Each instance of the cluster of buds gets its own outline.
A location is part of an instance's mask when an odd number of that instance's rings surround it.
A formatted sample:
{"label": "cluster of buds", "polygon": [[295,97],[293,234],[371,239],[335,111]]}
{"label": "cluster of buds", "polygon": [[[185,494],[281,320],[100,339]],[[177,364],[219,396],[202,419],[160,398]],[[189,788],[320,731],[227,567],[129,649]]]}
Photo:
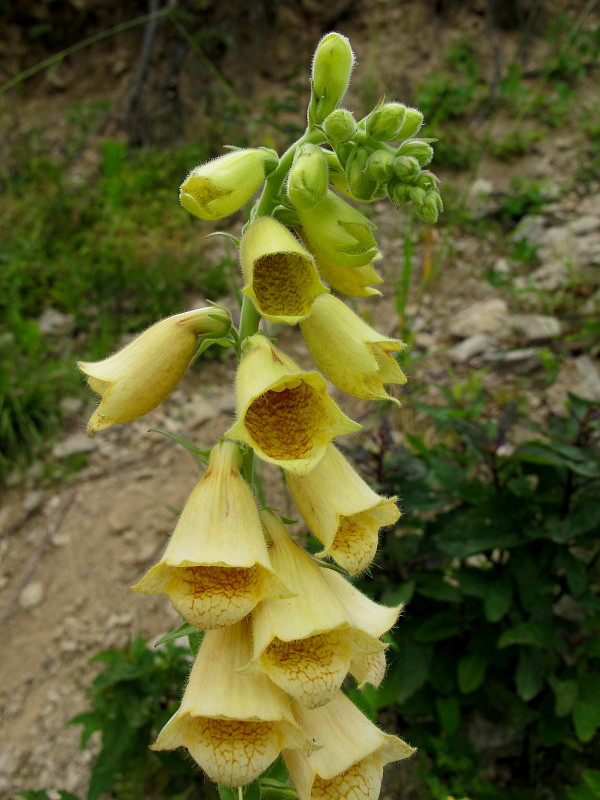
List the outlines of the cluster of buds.
{"label": "cluster of buds", "polygon": [[[210,450],[205,473],[189,497],[161,560],[132,588],[141,593],[166,595],[187,626],[205,632],[180,707],[153,743],[156,751],[184,746],[209,777],[222,786],[243,787],[257,780],[281,753],[300,800],[377,799],[385,764],[408,757],[414,750],[399,738],[382,732],[341,692],[345,680],[378,687],[386,671],[385,635],[396,623],[402,608],[380,606],[361,593],[349,579],[368,568],[376,554],[380,530],[398,521],[397,498],[379,495],[368,486],[333,442],[337,437],[358,431],[361,426],[344,414],[328,393],[327,380],[356,398],[399,402],[385,387],[406,383],[395,356],[405,345],[400,340],[380,335],[333,292],[360,298],[381,293],[372,286],[382,282],[372,263],[380,256],[371,221],[332,190],[366,201],[388,194],[396,203],[404,188],[424,219],[437,218],[435,179],[420,169],[432,159],[430,143],[412,138],[423,122],[420,113],[396,103],[380,104],[357,125],[349,111],[339,108],[355,59],[347,38],[332,32],[320,42],[314,57],[307,132],[281,156],[266,148],[235,150],[193,170],[181,187],[181,203],[190,213],[211,221],[237,211],[262,187],[239,244],[243,301],[239,330],[233,327],[229,313],[219,306],[197,309],[159,322],[114,356],[98,363],[80,363],[90,385],[102,398],[88,425],[89,434],[146,414],[166,398],[194,355],[215,340],[235,347],[239,359],[235,384],[236,420]],[[287,532],[286,520],[266,504],[254,458],[280,469],[300,515],[322,549],[313,556]],[[299,327],[317,369],[303,370],[263,332],[270,322]],[[385,141],[403,142],[395,151]]]}

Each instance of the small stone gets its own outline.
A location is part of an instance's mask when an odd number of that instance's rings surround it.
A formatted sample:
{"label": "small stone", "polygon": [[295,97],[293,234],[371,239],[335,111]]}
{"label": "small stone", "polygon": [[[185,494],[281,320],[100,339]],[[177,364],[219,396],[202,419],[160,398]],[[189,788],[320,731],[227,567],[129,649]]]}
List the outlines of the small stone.
{"label": "small stone", "polygon": [[105,625],[106,630],[110,631],[116,628],[121,627],[125,627],[131,624],[133,620],[133,614],[126,612],[119,614],[113,614],[106,620]]}
{"label": "small stone", "polygon": [[506,276],[510,274],[512,270],[510,265],[506,258],[499,257],[495,261],[492,267],[493,272],[501,276]]}
{"label": "small stone", "polygon": [[559,335],[561,331],[561,324],[559,320],[551,316],[531,314],[517,314],[513,315],[506,315],[505,320],[506,328],[517,331],[528,343],[534,343],[546,341]]}
{"label": "small stone", "polygon": [[33,490],[28,492],[24,499],[23,504],[23,509],[26,513],[30,513],[38,509],[41,505],[44,499],[44,493],[38,490]]}
{"label": "small stone", "polygon": [[521,348],[517,349],[493,353],[486,355],[486,360],[501,367],[508,368],[515,373],[520,374],[527,374],[536,370],[542,366],[542,362],[538,350],[534,348]]}
{"label": "small stone", "polygon": [[200,397],[196,398],[184,408],[184,417],[186,424],[191,430],[199,427],[211,419],[215,416],[215,410],[213,406]]}
{"label": "small stone", "polygon": [[558,261],[550,261],[545,263],[530,274],[527,278],[523,280],[523,287],[531,285],[538,289],[542,289],[550,291],[554,291],[565,285],[568,280],[568,272],[566,266],[562,263]]}
{"label": "small stone", "polygon": [[45,595],[44,587],[40,581],[35,581],[28,584],[20,593],[18,602],[21,609],[29,610],[39,606],[43,602]]}
{"label": "small stone", "polygon": [[451,359],[458,363],[464,363],[469,361],[475,356],[480,354],[488,350],[492,347],[492,340],[490,336],[484,333],[479,333],[471,336],[460,342],[449,350],[448,354]]}
{"label": "small stone", "polygon": [[75,397],[64,397],[59,401],[59,405],[63,412],[69,415],[75,415],[80,413],[84,407],[85,403],[81,398]]}
{"label": "small stone", "polygon": [[557,378],[546,392],[547,402],[553,412],[557,414],[564,414],[569,392],[590,402],[600,402],[600,369],[588,355],[582,355],[574,359],[567,361],[563,364]]}
{"label": "small stone", "polygon": [[51,542],[53,546],[59,547],[63,547],[68,545],[71,541],[71,536],[67,533],[58,533],[51,538]]}
{"label": "small stone", "polygon": [[546,230],[545,225],[545,217],[541,215],[526,215],[521,220],[510,236],[511,241],[515,242],[526,240],[534,244],[539,244],[544,239],[544,235]]}
{"label": "small stone", "polygon": [[56,444],[53,449],[53,456],[58,459],[62,459],[67,458],[73,455],[89,453],[95,450],[97,446],[94,440],[90,438],[82,432],[78,432],[70,435],[62,441]]}
{"label": "small stone", "polygon": [[503,319],[509,309],[505,300],[498,298],[492,298],[474,304],[458,313],[450,325],[450,333],[459,338],[466,338],[476,334],[494,332],[503,326]]}
{"label": "small stone", "polygon": [[490,180],[483,178],[479,178],[474,181],[470,188],[466,201],[466,207],[470,215],[474,219],[480,219],[498,212],[501,206],[499,193],[494,190],[494,185]]}
{"label": "small stone", "polygon": [[38,319],[38,323],[40,332],[43,336],[56,337],[64,336],[68,335],[73,331],[74,319],[73,315],[61,313],[52,308],[48,308],[42,313]]}
{"label": "small stone", "polygon": [[600,220],[598,216],[590,214],[587,214],[571,222],[570,227],[572,232],[577,235],[582,235],[597,232],[600,227]]}

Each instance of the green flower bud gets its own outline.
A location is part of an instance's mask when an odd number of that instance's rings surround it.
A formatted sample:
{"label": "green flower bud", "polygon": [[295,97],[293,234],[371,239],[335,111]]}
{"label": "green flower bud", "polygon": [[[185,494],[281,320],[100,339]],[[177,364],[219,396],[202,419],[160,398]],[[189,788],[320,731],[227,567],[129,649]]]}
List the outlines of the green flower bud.
{"label": "green flower bud", "polygon": [[417,179],[420,173],[420,165],[417,159],[412,156],[406,155],[399,155],[394,162],[394,170],[396,175],[404,181],[412,181]]}
{"label": "green flower bud", "polygon": [[404,105],[396,102],[378,105],[365,119],[365,128],[367,133],[372,139],[385,142],[394,140],[404,123],[407,109]]}
{"label": "green flower bud", "polygon": [[301,146],[297,152],[292,166],[289,172],[287,182],[287,191],[289,199],[296,208],[309,208],[315,205],[326,196],[328,185],[328,170],[326,158],[322,151],[318,146],[309,143]]}
{"label": "green flower bud", "polygon": [[328,140],[333,144],[341,144],[350,141],[356,132],[357,127],[356,122],[352,113],[346,109],[339,108],[333,111],[326,117],[323,123],[323,130]]}
{"label": "green flower bud", "polygon": [[322,123],[328,115],[338,107],[347,89],[355,59],[349,40],[339,33],[333,32],[322,38],[317,47],[314,56],[312,66],[312,93],[309,108],[309,123],[313,125]]}
{"label": "green flower bud", "polygon": [[410,186],[396,178],[393,177],[387,184],[387,193],[390,200],[397,206],[410,201]]}
{"label": "green flower bud", "polygon": [[417,186],[418,186],[426,190],[436,189],[438,184],[438,180],[434,173],[427,170],[423,170],[420,174],[416,182]]}
{"label": "green flower bud", "polygon": [[367,202],[373,199],[378,187],[377,181],[373,180],[367,172],[366,167],[370,155],[368,150],[363,147],[355,147],[353,151],[348,158],[345,167],[349,190],[354,197],[362,201]]}
{"label": "green flower bud", "polygon": [[409,138],[415,135],[419,131],[423,124],[424,118],[422,113],[418,109],[412,108],[407,108],[404,122],[393,138],[393,141],[401,141]]}
{"label": "green flower bud", "polygon": [[409,186],[409,192],[408,190],[409,197],[415,207],[422,206],[426,198],[428,193],[423,189],[417,186]]}
{"label": "green flower bud", "polygon": [[235,150],[195,168],[187,177],[180,189],[180,202],[188,212],[205,220],[215,220],[231,215],[242,207],[264,183],[265,177],[275,169],[279,161],[275,151],[265,148]]}
{"label": "green flower bud", "polygon": [[394,168],[395,156],[388,152],[381,150],[373,152],[367,161],[366,169],[369,176],[375,181],[382,183],[386,183],[394,173]]}
{"label": "green flower bud", "polygon": [[428,191],[421,205],[415,205],[415,211],[422,219],[433,224],[437,222],[439,215],[443,210],[443,202],[438,191]]}
{"label": "green flower bud", "polygon": [[326,258],[341,266],[358,267],[370,264],[375,258],[379,258],[377,243],[373,235],[374,224],[355,208],[329,190],[326,197],[315,206],[309,209],[298,209],[298,215],[302,226],[312,246]]}
{"label": "green flower bud", "polygon": [[416,158],[422,168],[432,161],[434,152],[432,146],[423,140],[416,139],[412,139],[402,143],[397,151],[399,156],[410,156]]}

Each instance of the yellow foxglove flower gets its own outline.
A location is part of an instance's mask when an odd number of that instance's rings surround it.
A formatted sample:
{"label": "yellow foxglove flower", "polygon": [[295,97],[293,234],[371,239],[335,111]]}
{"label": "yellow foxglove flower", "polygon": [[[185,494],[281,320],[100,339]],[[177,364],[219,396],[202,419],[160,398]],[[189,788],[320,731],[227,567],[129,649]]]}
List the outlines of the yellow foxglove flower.
{"label": "yellow foxglove flower", "polygon": [[356,670],[364,669],[360,658],[382,652],[386,648],[379,638],[395,624],[401,607],[391,608],[381,606],[367,598],[340,575],[318,566],[314,559],[289,537],[279,517],[271,511],[261,511],[261,518],[272,543],[270,554],[274,570],[296,594],[292,599],[262,601],[253,611],[253,659],[243,672],[250,674],[263,673],[290,695],[307,707],[314,708],[329,702],[338,691],[354,660]]}
{"label": "yellow foxglove flower", "polygon": [[377,688],[381,685],[386,671],[386,656],[384,651],[380,653],[358,656],[353,659],[350,666],[350,674],[356,679],[359,689],[363,689],[367,683]]}
{"label": "yellow foxglove flower", "polygon": [[345,267],[332,261],[316,251],[301,230],[300,235],[305,245],[314,258],[320,275],[329,285],[337,291],[353,297],[380,296],[379,290],[372,288],[371,284],[378,284],[383,282],[383,278],[377,273],[372,264],[361,267]]}
{"label": "yellow foxglove flower", "polygon": [[220,442],[212,449],[208,469],[189,497],[161,561],[151,569],[134,588],[138,592],[167,594],[176,610],[191,624],[200,629],[219,628],[236,622],[247,615],[261,599],[271,597],[288,597],[291,593],[273,571],[253,495],[239,471],[241,457],[237,446],[231,442]]}
{"label": "yellow foxglove flower", "polygon": [[324,378],[318,372],[304,372],[285,354],[273,346],[265,336],[258,334],[248,338],[244,355],[239,365],[236,381],[237,422],[225,433],[227,437],[245,442],[264,460],[282,467],[296,475],[305,475],[315,466],[325,453],[327,445],[334,437],[359,430],[361,425],[346,417],[328,395]]}
{"label": "yellow foxglove flower", "polygon": [[214,220],[229,216],[238,210],[254,195],[264,182],[266,176],[277,166],[278,158],[275,152],[267,148],[235,150],[199,166],[192,170],[180,188],[180,202],[188,212],[204,220]]}
{"label": "yellow foxglove flower", "polygon": [[313,747],[294,719],[286,695],[264,676],[240,676],[236,671],[247,659],[250,652],[250,639],[247,622],[243,621],[224,629],[207,632],[195,662],[179,709],[161,731],[151,749],[166,750],[184,746],[210,779],[222,785],[233,786],[245,785],[256,779],[277,757],[282,749]]}
{"label": "yellow foxglove flower", "polygon": [[284,752],[284,757],[286,765],[301,800],[376,800],[380,792],[383,768],[388,763],[406,758],[413,754],[415,750],[399,738],[382,732],[372,723],[340,691],[330,703],[318,709],[310,710],[302,707],[297,703],[292,704],[297,722],[318,747],[310,754],[297,750]]}
{"label": "yellow foxglove flower", "polygon": [[251,297],[259,313],[269,320],[291,324],[296,324],[310,313],[313,301],[319,295],[328,291],[320,280],[312,256],[286,227],[271,217],[259,217],[247,229],[242,239],[240,251],[242,270],[246,284],[242,291]]}
{"label": "yellow foxglove flower", "polygon": [[169,317],[151,326],[120,351],[100,362],[79,362],[78,367],[87,377],[89,386],[102,397],[100,404],[88,422],[87,431],[90,436],[115,424],[129,422],[147,414],[163,402],[175,387],[185,372],[194,353],[199,335],[211,332],[226,332],[230,325],[229,313],[223,308],[206,307]]}
{"label": "yellow foxglove flower", "polygon": [[350,395],[368,399],[383,399],[397,401],[386,392],[384,383],[405,384],[406,377],[391,354],[406,346],[399,340],[384,337],[372,328],[335,296],[327,295],[315,300],[311,315],[300,324],[306,343],[317,366],[335,385]]}
{"label": "yellow foxglove flower", "polygon": [[311,208],[297,208],[297,214],[309,240],[315,249],[331,260],[343,266],[352,267],[365,266],[380,256],[376,241],[373,235],[374,224],[359,211],[329,190],[326,197]]}
{"label": "yellow foxglove flower", "polygon": [[375,494],[334,446],[330,446],[319,464],[305,477],[287,474],[287,482],[296,504],[312,533],[320,540],[324,547],[319,556],[328,555],[352,575],[364,570],[371,562],[377,550],[378,532],[381,527],[394,524],[400,516],[395,497],[388,498]]}

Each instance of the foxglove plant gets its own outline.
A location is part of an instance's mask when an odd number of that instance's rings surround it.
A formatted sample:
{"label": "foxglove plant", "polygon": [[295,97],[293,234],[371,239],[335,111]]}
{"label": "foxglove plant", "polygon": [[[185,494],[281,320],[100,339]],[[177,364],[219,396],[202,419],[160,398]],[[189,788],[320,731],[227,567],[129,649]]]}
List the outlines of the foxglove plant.
{"label": "foxglove plant", "polygon": [[[100,362],[79,364],[101,401],[88,426],[88,435],[149,413],[174,389],[191,359],[214,341],[234,347],[239,360],[235,385],[236,419],[206,457],[207,470],[188,499],[161,560],[133,587],[137,592],[165,594],[188,625],[205,633],[179,709],[159,734],[153,750],[185,747],[211,780],[223,787],[236,787],[240,800],[245,795],[290,798],[295,793],[302,800],[377,800],[385,764],[408,757],[414,750],[397,737],[381,732],[343,695],[342,684],[352,676],[360,688],[368,683],[378,687],[385,672],[385,635],[396,623],[402,608],[379,606],[358,591],[346,577],[364,571],[375,558],[380,528],[395,523],[400,515],[395,498],[376,494],[333,444],[335,439],[362,427],[344,414],[328,394],[326,378],[353,397],[399,402],[385,387],[407,381],[394,356],[405,344],[376,332],[332,292],[360,298],[380,294],[374,263],[381,258],[373,223],[349,201],[370,202],[387,196],[393,203],[410,202],[421,219],[434,223],[443,207],[434,174],[425,169],[434,154],[429,140],[415,138],[424,119],[418,110],[383,100],[359,122],[341,105],[355,61],[349,40],[335,32],[322,38],[314,54],[307,131],[280,156],[270,148],[236,149],[194,169],[181,186],[180,201],[188,212],[204,220],[217,220],[235,213],[261,189],[239,241],[243,300],[239,328],[234,327],[227,309],[208,305],[158,322],[120,352]],[[267,505],[254,458],[281,469],[301,517],[324,549],[314,557],[289,535],[282,516]],[[268,321],[299,327],[318,369],[304,371],[264,334]],[[281,753],[294,786],[259,778]]]}

